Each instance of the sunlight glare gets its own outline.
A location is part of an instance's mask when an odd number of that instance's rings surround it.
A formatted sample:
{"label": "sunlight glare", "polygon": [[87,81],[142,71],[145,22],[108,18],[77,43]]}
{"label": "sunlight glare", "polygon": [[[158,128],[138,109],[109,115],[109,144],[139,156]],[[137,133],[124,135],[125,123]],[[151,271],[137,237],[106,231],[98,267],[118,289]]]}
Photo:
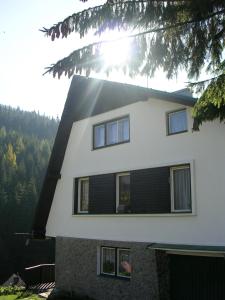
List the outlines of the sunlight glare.
{"label": "sunlight glare", "polygon": [[120,40],[106,43],[102,45],[102,53],[104,58],[105,66],[106,66],[115,65],[113,66],[119,65],[126,62],[129,58],[131,53],[131,46],[130,39],[127,39],[125,38]]}

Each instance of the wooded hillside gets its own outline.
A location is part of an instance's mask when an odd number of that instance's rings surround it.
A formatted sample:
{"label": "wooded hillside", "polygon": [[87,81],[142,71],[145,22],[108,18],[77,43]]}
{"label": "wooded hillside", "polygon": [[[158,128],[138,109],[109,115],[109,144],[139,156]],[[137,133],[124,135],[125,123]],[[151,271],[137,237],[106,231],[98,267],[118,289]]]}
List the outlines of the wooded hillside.
{"label": "wooded hillside", "polygon": [[5,250],[3,256],[7,255],[9,259],[7,266],[15,272],[15,266],[10,266],[15,259],[11,255],[15,250],[20,257],[20,249],[16,248],[14,234],[16,232],[29,232],[32,224],[34,212],[47,166],[58,125],[59,121],[40,115],[34,112],[26,112],[19,109],[15,109],[5,106],[0,105],[0,239],[1,243],[0,252],[0,270],[7,268],[6,264],[2,269],[1,265],[1,251]]}

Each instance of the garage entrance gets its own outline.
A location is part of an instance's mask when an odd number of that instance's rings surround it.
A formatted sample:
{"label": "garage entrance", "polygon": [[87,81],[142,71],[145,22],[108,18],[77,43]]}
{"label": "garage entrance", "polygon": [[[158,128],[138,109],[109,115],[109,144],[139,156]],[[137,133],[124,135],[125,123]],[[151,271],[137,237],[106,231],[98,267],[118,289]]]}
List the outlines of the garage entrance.
{"label": "garage entrance", "polygon": [[169,255],[170,273],[170,286],[171,300],[225,300],[225,259],[221,257],[192,256],[187,255]]}

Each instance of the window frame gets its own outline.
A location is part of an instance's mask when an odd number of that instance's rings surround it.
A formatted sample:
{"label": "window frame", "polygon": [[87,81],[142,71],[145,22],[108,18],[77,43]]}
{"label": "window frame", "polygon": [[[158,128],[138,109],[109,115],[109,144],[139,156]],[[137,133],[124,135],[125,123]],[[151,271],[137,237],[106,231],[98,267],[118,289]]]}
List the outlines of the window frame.
{"label": "window frame", "polygon": [[[107,246],[101,246],[100,249],[100,271],[99,275],[104,276],[108,276],[113,278],[117,278],[129,280],[131,279],[131,274],[130,272],[130,276],[123,275],[119,275],[119,251],[123,250],[128,251],[129,251],[130,261],[131,259],[131,250],[130,248]],[[114,251],[115,265],[115,269],[113,274],[103,272],[103,253],[104,249],[113,249]]]}
{"label": "window frame", "polygon": [[[130,272],[130,276],[122,275],[119,274],[119,252],[122,251],[129,251],[129,260],[131,260],[131,250],[127,248],[116,248],[116,271],[117,277],[119,277],[129,279],[131,278],[131,274]],[[132,269],[132,264],[131,267]]]}
{"label": "window frame", "polygon": [[[167,136],[169,136],[183,133],[188,132],[188,120],[187,109],[185,108],[181,108],[181,109],[170,111],[166,113],[166,122],[167,126],[165,127],[167,127],[166,132],[167,130]],[[186,115],[186,129],[181,131],[175,132],[170,132],[170,115],[176,113],[180,112],[184,111],[185,111]]]}
{"label": "window frame", "polygon": [[[171,207],[171,213],[193,213],[192,188],[192,178],[191,165],[189,164],[185,164],[183,165],[178,165],[170,167],[170,189]],[[184,169],[189,169],[190,175],[190,194],[191,200],[190,198],[191,204],[191,209],[175,209],[174,192],[174,179],[173,172],[176,170],[182,170]]]}
{"label": "window frame", "polygon": [[[116,248],[114,247],[106,246],[102,246],[101,248],[100,263],[100,273],[101,275],[105,275],[115,277],[116,275],[116,267],[117,263],[115,251]],[[114,250],[114,258],[115,264],[114,273],[107,273],[103,272],[103,250],[106,249]]]}
{"label": "window frame", "polygon": [[[130,141],[130,118],[129,114],[118,118],[115,118],[99,123],[93,125],[92,142],[92,149],[95,150],[113,146],[122,144],[131,142]],[[107,126],[108,124],[116,122],[117,124],[117,140],[119,140],[119,127],[118,125],[119,121],[124,120],[126,119],[128,120],[129,128],[129,137],[128,139],[123,141],[119,141],[115,143],[107,144],[108,139]],[[95,128],[99,126],[104,126],[104,145],[102,146],[96,147],[95,144]]]}
{"label": "window frame", "polygon": [[130,176],[130,172],[124,172],[120,173],[117,173],[116,176],[116,213],[119,214],[123,214],[123,213],[118,211],[119,203],[120,190],[120,186],[119,181],[120,177],[125,176]]}
{"label": "window frame", "polygon": [[[80,177],[82,178],[78,178],[78,199],[77,203],[78,201],[77,212],[80,214],[88,214],[89,212],[89,210],[81,210],[81,182],[84,181],[88,181],[88,188],[89,186],[89,177]],[[89,203],[89,190],[88,192],[88,205]]]}

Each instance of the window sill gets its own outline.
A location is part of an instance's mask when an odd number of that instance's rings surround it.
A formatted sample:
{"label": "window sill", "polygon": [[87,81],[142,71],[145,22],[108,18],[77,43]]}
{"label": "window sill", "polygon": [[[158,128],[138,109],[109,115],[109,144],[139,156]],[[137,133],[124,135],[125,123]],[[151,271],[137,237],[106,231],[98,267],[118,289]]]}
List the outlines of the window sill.
{"label": "window sill", "polygon": [[120,280],[129,281],[131,280],[131,276],[130,278],[126,277],[118,276],[107,274],[99,274],[98,277],[103,278],[108,278],[116,280]]}
{"label": "window sill", "polygon": [[189,131],[187,130],[183,130],[185,131],[181,131],[173,133],[167,133],[167,136],[172,136],[184,133],[187,133]]}
{"label": "window sill", "polygon": [[188,213],[186,212],[171,212],[173,213],[157,214],[131,214],[127,213],[121,214],[72,214],[72,217],[136,217],[134,218],[139,217],[190,217],[197,216],[197,214],[193,212]]}
{"label": "window sill", "polygon": [[112,144],[108,144],[103,146],[97,147],[92,147],[92,151],[103,149],[115,146],[122,145],[128,143],[130,143],[130,139],[128,140],[127,140],[120,142]]}

